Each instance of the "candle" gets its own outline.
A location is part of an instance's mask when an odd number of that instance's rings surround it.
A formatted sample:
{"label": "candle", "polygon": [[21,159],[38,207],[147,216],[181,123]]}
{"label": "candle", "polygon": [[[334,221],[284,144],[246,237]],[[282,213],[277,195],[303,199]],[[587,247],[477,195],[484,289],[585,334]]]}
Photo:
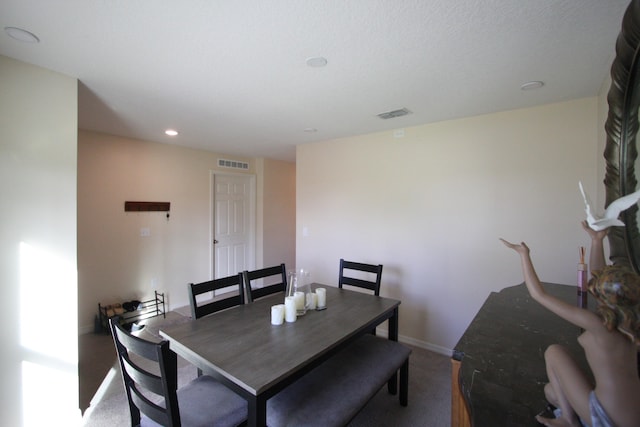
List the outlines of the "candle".
{"label": "candle", "polygon": [[285,320],[288,322],[295,322],[297,317],[296,302],[294,298],[295,297],[286,297],[285,300]]}
{"label": "candle", "polygon": [[299,291],[294,293],[294,297],[296,304],[296,309],[299,311],[304,311],[304,307],[305,301],[304,292],[299,292]]}
{"label": "candle", "polygon": [[283,304],[279,304],[277,305],[273,305],[271,308],[271,323],[274,325],[282,325],[284,320],[285,314],[285,305]]}
{"label": "candle", "polygon": [[324,288],[317,288],[315,292],[317,296],[317,309],[322,309],[326,307],[326,289]]}
{"label": "candle", "polygon": [[316,308],[317,300],[317,294],[313,293],[307,293],[306,296],[306,305],[308,310],[313,310]]}

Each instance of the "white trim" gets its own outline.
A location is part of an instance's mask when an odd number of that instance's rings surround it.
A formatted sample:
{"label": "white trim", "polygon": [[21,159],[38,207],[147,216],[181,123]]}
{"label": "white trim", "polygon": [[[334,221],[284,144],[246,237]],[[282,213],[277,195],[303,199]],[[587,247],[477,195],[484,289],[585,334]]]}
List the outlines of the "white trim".
{"label": "white trim", "polygon": [[[440,354],[444,355],[451,358],[453,354],[453,350],[447,348],[423,341],[412,338],[407,336],[399,335],[398,341],[404,343],[420,348],[424,349]],[[388,331],[387,327],[378,327],[376,330],[376,335],[384,337],[388,337]]]}

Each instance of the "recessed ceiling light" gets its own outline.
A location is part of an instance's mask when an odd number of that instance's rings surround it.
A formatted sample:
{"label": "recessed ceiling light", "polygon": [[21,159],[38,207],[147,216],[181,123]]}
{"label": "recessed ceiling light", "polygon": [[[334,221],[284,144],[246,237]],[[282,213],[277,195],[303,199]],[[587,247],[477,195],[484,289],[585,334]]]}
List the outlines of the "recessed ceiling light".
{"label": "recessed ceiling light", "polygon": [[306,59],[307,66],[319,68],[317,67],[323,67],[327,65],[327,59],[323,57],[311,57]]}
{"label": "recessed ceiling light", "polygon": [[178,135],[178,131],[171,129],[167,129],[165,132],[166,135],[171,136],[176,136]]}
{"label": "recessed ceiling light", "polygon": [[31,32],[15,27],[5,27],[4,29],[7,34],[10,37],[18,41],[29,43],[39,43],[39,38]]}
{"label": "recessed ceiling light", "polygon": [[525,83],[521,85],[521,90],[532,90],[540,88],[545,84],[541,81],[531,81]]}

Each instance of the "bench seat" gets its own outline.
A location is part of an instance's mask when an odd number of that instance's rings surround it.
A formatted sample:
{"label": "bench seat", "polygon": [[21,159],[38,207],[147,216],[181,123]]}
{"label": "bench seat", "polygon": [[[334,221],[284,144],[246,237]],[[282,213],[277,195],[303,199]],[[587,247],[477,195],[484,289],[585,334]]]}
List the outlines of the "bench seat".
{"label": "bench seat", "polygon": [[267,401],[267,426],[272,427],[291,427],[296,426],[341,427],[346,425],[386,383],[389,383],[389,392],[396,394],[397,374],[400,369],[400,404],[406,407],[408,394],[408,361],[411,350],[404,345],[387,339],[366,334],[355,341],[274,396]]}

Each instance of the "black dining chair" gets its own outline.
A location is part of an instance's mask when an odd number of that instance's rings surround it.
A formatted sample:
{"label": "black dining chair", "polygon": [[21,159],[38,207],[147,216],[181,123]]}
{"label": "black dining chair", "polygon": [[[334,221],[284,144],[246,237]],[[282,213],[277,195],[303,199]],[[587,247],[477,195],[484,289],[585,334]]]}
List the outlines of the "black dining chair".
{"label": "black dining chair", "polygon": [[[340,261],[338,287],[343,289],[343,285],[347,285],[367,289],[373,291],[374,295],[379,296],[380,292],[381,280],[383,265],[378,265],[349,261],[340,258]],[[368,280],[363,277],[372,277],[372,275],[376,277],[372,280]],[[354,272],[359,272],[355,274]]]}
{"label": "black dining chair", "polygon": [[[242,273],[195,284],[191,282],[188,286],[189,298],[191,309],[192,318],[197,319],[210,314],[235,306],[244,304],[245,300],[244,295],[243,280]],[[230,288],[229,292],[226,292],[220,295],[216,295],[215,292],[225,288]],[[209,298],[203,299],[204,294],[209,294]]]}
{"label": "black dining chair", "polygon": [[[256,299],[272,294],[286,291],[286,280],[287,280],[285,264],[283,263],[278,266],[274,266],[256,270],[250,271],[245,270],[243,273],[243,279],[247,295],[247,303],[251,303]],[[253,286],[253,282],[257,281],[261,281],[260,286]]]}
{"label": "black dining chair", "polygon": [[[197,319],[225,309],[244,304],[244,291],[242,273],[195,284],[193,283],[188,284],[188,289],[192,318]],[[233,289],[220,295],[216,295],[215,292],[226,288]],[[202,370],[198,367],[197,372],[198,376],[202,375]],[[206,300],[202,297],[208,294]]]}
{"label": "black dining chair", "polygon": [[[368,264],[340,259],[338,287],[342,289],[344,285],[366,289],[372,291],[375,296],[379,296],[380,292],[383,265]],[[371,334],[376,335],[375,328],[370,331]]]}
{"label": "black dining chair", "polygon": [[121,370],[124,386],[128,401],[131,418],[131,426],[203,427],[211,425],[231,427],[241,425],[246,422],[248,411],[247,401],[211,377],[206,375],[200,376],[179,389],[177,387],[177,355],[169,347],[169,341],[152,342],[133,335],[121,326],[116,316],[109,320]]}

